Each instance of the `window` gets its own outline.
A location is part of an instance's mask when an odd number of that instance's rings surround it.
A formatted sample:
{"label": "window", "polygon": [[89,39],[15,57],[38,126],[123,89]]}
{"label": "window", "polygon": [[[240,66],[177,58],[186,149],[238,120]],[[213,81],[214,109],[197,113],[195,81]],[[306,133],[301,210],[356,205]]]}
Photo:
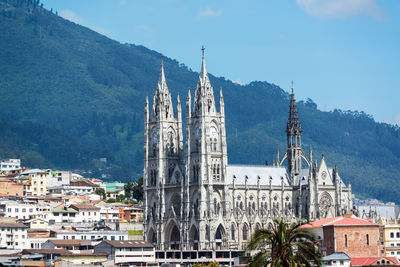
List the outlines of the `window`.
{"label": "window", "polygon": [[22,212],[25,213],[26,212],[26,208],[22,208]]}
{"label": "window", "polygon": [[369,246],[369,236],[367,233],[366,238],[366,245]]}
{"label": "window", "polygon": [[400,238],[400,232],[397,232],[396,235],[397,238]]}
{"label": "window", "polygon": [[248,236],[248,232],[247,225],[244,225],[243,228],[243,240],[247,240]]}
{"label": "window", "polygon": [[54,213],[54,216],[59,216],[59,213]]}
{"label": "window", "polygon": [[33,208],[30,208],[29,211],[31,214],[33,212]]}
{"label": "window", "polygon": [[348,242],[347,238],[347,234],[345,234],[345,246],[347,249]]}
{"label": "window", "polygon": [[340,265],[344,265],[344,261],[342,259],[340,262]]}
{"label": "window", "polygon": [[392,231],[390,234],[390,238],[394,238],[394,233]]}
{"label": "window", "polygon": [[15,212],[18,213],[19,211],[19,209],[17,208],[15,208]]}
{"label": "window", "polygon": [[115,236],[111,236],[111,240],[115,240]]}

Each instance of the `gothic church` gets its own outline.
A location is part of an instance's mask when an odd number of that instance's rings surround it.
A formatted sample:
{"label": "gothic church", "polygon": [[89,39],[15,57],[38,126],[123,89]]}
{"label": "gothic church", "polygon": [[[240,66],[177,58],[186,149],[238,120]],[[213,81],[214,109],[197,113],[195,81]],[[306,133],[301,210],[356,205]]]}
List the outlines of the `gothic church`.
{"label": "gothic church", "polygon": [[[286,126],[287,142],[287,150],[281,158],[277,152],[277,162],[272,166],[229,165],[228,160],[226,139],[224,101],[222,89],[219,93],[219,111],[216,107],[214,92],[207,73],[203,50],[202,64],[193,100],[189,89],[186,101],[186,136],[184,144],[181,103],[178,95],[176,111],[172,105],[172,101],[161,62],[161,70],[151,109],[147,98],[145,106],[144,139],[144,237],[160,251],[202,251],[243,250],[254,230],[261,227],[270,227],[274,218],[283,218],[288,221],[294,221],[300,218],[310,220],[341,215],[350,211],[352,206],[350,183],[346,186],[340,178],[337,168],[328,168],[323,155],[319,164],[313,161],[311,149],[307,155],[303,150],[301,137],[302,131],[297,111],[293,90],[291,94],[288,122]],[[287,160],[287,168],[282,165]]]}

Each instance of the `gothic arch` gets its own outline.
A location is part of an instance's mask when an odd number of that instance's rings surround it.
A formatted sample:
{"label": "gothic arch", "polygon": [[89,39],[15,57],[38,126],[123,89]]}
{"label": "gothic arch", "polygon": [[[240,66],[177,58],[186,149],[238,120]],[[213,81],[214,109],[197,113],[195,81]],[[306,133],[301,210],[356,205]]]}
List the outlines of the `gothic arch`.
{"label": "gothic arch", "polygon": [[157,244],[157,235],[153,228],[151,227],[149,231],[147,236],[147,240],[148,242],[153,244],[153,245]]}
{"label": "gothic arch", "polygon": [[219,224],[219,225],[215,233],[215,239],[217,240],[221,240],[225,234],[225,230],[223,226],[221,225],[223,224]]}
{"label": "gothic arch", "polygon": [[165,240],[167,244],[165,245],[170,249],[180,249],[181,238],[180,237],[180,232],[179,227],[175,220],[170,220],[170,221],[165,229]]}
{"label": "gothic arch", "polygon": [[242,227],[242,240],[245,241],[249,240],[249,228],[247,224],[248,223],[244,223]]}
{"label": "gothic arch", "polygon": [[192,225],[190,229],[189,234],[190,244],[193,245],[193,249],[198,249],[199,236],[199,232],[196,226],[194,225]]}
{"label": "gothic arch", "polygon": [[169,201],[169,215],[172,217],[179,217],[181,216],[180,211],[181,213],[181,200],[180,195],[179,195],[176,193],[172,195]]}

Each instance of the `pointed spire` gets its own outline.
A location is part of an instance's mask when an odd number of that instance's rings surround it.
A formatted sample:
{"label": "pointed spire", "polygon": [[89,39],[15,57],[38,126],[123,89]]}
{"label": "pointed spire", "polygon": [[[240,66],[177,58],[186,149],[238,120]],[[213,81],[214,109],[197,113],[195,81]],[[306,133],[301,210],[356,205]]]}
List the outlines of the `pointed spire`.
{"label": "pointed spire", "polygon": [[290,104],[289,117],[288,119],[286,132],[288,136],[296,136],[300,135],[302,131],[298,115],[295,97],[294,96],[293,81],[291,91],[292,91],[291,95]]}
{"label": "pointed spire", "polygon": [[204,54],[205,48],[206,47],[202,46],[202,63],[201,70],[199,75],[199,79],[201,83],[201,85],[204,85],[206,81],[208,78],[207,70],[206,69],[205,58]]}
{"label": "pointed spire", "polygon": [[164,71],[163,62],[163,55],[161,55],[161,65],[160,74],[158,82],[158,90],[162,91],[163,92],[168,89],[166,82]]}

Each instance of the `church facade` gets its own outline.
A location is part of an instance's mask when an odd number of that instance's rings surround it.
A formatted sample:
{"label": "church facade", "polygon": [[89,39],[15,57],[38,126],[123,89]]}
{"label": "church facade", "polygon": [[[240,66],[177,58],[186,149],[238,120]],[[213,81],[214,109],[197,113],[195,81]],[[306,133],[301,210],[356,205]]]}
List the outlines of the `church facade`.
{"label": "church facade", "polygon": [[[172,105],[172,98],[168,88],[162,62],[160,74],[150,110],[148,98],[145,105],[144,140],[144,238],[160,251],[206,251],[243,250],[255,229],[271,227],[273,220],[279,218],[292,222],[301,219],[312,220],[340,215],[350,212],[352,207],[351,184],[345,185],[339,175],[337,168],[328,168],[323,155],[319,164],[313,161],[311,149],[307,154],[302,148],[301,126],[298,116],[293,90],[291,95],[288,121],[286,126],[287,142],[287,149],[281,158],[277,152],[277,161],[271,166],[228,165],[225,123],[225,108],[222,89],[219,93],[219,110],[217,110],[213,88],[207,73],[203,50],[202,66],[193,99],[189,90],[186,102],[186,127],[183,129],[181,102],[178,95],[176,110]],[[184,140],[183,130],[187,131]],[[287,161],[287,167],[282,165]]]}

